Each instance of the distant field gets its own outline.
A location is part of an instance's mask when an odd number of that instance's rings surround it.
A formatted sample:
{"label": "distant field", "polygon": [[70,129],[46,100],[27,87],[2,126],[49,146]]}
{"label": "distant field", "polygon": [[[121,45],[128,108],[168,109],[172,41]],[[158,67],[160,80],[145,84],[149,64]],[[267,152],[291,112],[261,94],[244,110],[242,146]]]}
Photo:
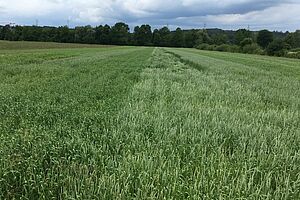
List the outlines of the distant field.
{"label": "distant field", "polygon": [[99,45],[81,44],[63,43],[43,42],[33,42],[21,41],[23,42],[17,41],[6,41],[0,40],[0,50],[15,50],[34,49],[48,49],[67,48],[91,48],[110,47],[107,45]]}
{"label": "distant field", "polygon": [[88,48],[17,51],[0,51],[0,199],[300,199],[300,60],[260,56],[202,51],[190,49],[127,47],[112,47],[110,48]]}

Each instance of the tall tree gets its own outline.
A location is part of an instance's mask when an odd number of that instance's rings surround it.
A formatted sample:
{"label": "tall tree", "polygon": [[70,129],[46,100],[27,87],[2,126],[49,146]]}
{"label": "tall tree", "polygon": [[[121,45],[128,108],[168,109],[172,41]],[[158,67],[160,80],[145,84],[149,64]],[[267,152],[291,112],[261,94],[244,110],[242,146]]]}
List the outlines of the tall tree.
{"label": "tall tree", "polygon": [[152,27],[148,24],[143,25],[141,26],[140,31],[144,37],[145,45],[151,45],[152,39]]}
{"label": "tall tree", "polygon": [[139,45],[143,45],[143,46],[147,45],[151,45],[152,35],[152,33],[151,26],[147,24],[145,25],[140,26],[142,27],[136,26],[134,29],[134,36],[135,44]]}
{"label": "tall tree", "polygon": [[23,39],[27,41],[41,41],[41,37],[40,36],[42,32],[43,31],[39,31],[37,26],[24,26],[23,29]]}
{"label": "tall tree", "polygon": [[161,42],[161,38],[160,33],[158,29],[156,29],[153,31],[152,42],[154,46],[159,46]]}
{"label": "tall tree", "polygon": [[252,38],[252,34],[251,31],[250,31],[246,29],[240,29],[236,31],[235,36],[235,43],[238,45],[240,45],[243,40],[247,38]]}
{"label": "tall tree", "polygon": [[159,30],[160,38],[161,38],[160,42],[160,46],[171,46],[171,32],[168,27],[164,27],[160,29]]}
{"label": "tall tree", "polygon": [[112,44],[117,45],[125,45],[129,43],[129,26],[126,24],[122,22],[117,22],[111,29],[111,40]]}
{"label": "tall tree", "polygon": [[229,40],[227,35],[224,33],[218,33],[211,36],[212,43],[217,45],[226,44],[228,41]]}
{"label": "tall tree", "polygon": [[190,31],[186,31],[184,35],[185,41],[185,47],[191,48],[195,46],[196,44],[196,40],[198,39],[198,35],[196,30],[188,30]]}
{"label": "tall tree", "polygon": [[80,43],[88,43],[90,44],[95,43],[95,33],[94,29],[90,26],[85,26],[83,27],[76,27],[75,30],[75,42]]}
{"label": "tall tree", "polygon": [[106,45],[111,43],[111,39],[110,36],[111,30],[110,26],[106,24],[106,25],[103,26],[101,25],[95,28],[95,37],[96,43],[100,44],[104,44]]}
{"label": "tall tree", "polygon": [[267,30],[263,30],[259,31],[257,38],[257,42],[261,47],[265,48],[274,40],[273,35],[273,33]]}
{"label": "tall tree", "polygon": [[[59,42],[66,43],[70,43],[74,42],[74,37],[75,37],[73,33],[71,31],[67,26],[62,26],[57,29],[57,36],[56,41]],[[82,41],[85,42],[91,43],[92,42],[91,40],[93,39],[88,39],[88,41]]]}
{"label": "tall tree", "polygon": [[300,48],[300,31],[297,31],[293,33],[288,33],[287,37],[285,38],[285,42],[291,46],[293,48]]}
{"label": "tall tree", "polygon": [[204,44],[202,43],[210,44],[212,41],[206,30],[201,30],[197,31],[197,37],[196,44],[194,45]]}
{"label": "tall tree", "polygon": [[290,47],[289,45],[284,42],[285,41],[281,39],[277,39],[273,41],[268,45],[268,46],[266,50],[267,54],[273,56],[284,56],[287,52],[287,51]]}
{"label": "tall tree", "polygon": [[178,27],[174,33],[173,32],[172,38],[172,42],[171,40],[172,46],[177,47],[184,47],[185,43],[184,45],[184,32],[181,30],[182,29]]}

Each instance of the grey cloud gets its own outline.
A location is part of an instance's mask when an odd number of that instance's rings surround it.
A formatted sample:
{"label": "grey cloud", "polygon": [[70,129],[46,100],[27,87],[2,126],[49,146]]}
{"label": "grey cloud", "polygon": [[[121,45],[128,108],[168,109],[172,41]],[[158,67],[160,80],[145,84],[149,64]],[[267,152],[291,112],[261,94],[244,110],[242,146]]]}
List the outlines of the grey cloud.
{"label": "grey cloud", "polygon": [[[273,27],[275,22],[277,29],[287,29],[287,23],[282,21],[280,15],[287,21],[292,21],[289,29],[296,29],[295,19],[299,20],[299,15],[295,10],[291,15],[287,9],[291,9],[300,5],[299,0],[202,0],[108,0],[88,0],[84,1],[78,0],[32,0],[24,6],[24,2],[20,0],[10,0],[8,4],[6,0],[0,0],[0,19],[12,19],[22,24],[31,24],[38,17],[41,24],[54,25],[62,25],[66,24],[67,19],[70,19],[72,25],[78,25],[91,24],[93,25],[106,23],[112,24],[118,21],[128,22],[131,26],[137,24],[148,23],[154,26],[159,26],[169,24],[173,27],[177,26],[195,28],[202,26],[205,22],[214,27],[228,28],[238,28],[247,24],[259,27]],[[273,9],[277,13],[274,19],[269,16]],[[293,5],[289,8],[285,5]]]}

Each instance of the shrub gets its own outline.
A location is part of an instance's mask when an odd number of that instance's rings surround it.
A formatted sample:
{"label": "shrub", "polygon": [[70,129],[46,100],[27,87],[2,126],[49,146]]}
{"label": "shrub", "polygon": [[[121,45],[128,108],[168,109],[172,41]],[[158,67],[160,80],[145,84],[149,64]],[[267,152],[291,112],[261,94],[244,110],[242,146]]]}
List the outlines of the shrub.
{"label": "shrub", "polygon": [[214,50],[224,52],[231,52],[235,53],[239,52],[239,47],[237,45],[233,45],[223,44],[222,45],[216,46],[214,49]]}
{"label": "shrub", "polygon": [[231,45],[229,51],[235,53],[239,53],[240,51],[240,47],[236,45]]}
{"label": "shrub", "polygon": [[242,53],[253,54],[260,54],[260,55],[264,53],[262,52],[264,52],[258,44],[254,43],[250,44],[248,44],[243,47],[242,49]]}
{"label": "shrub", "polygon": [[223,45],[216,46],[214,50],[218,51],[225,52],[229,50],[229,45],[225,44],[221,44]]}
{"label": "shrub", "polygon": [[300,59],[300,51],[298,52],[289,52],[285,55],[287,56],[285,57],[292,58]]}
{"label": "shrub", "polygon": [[207,50],[213,51],[215,49],[216,45],[209,45],[208,47],[207,45]]}
{"label": "shrub", "polygon": [[202,50],[206,50],[209,48],[207,47],[211,45],[204,43],[202,44],[200,44],[195,47],[198,49]]}
{"label": "shrub", "polygon": [[292,52],[300,52],[300,48],[296,48],[294,49],[289,50]]}
{"label": "shrub", "polygon": [[245,38],[242,42],[241,40],[240,46],[242,47],[246,47],[244,46],[249,45],[253,44],[253,42],[252,38]]}
{"label": "shrub", "polygon": [[283,41],[284,40],[279,39],[277,40],[275,40],[269,44],[266,50],[267,54],[271,56],[285,56],[287,53],[287,51],[289,48],[288,44]]}
{"label": "shrub", "polygon": [[211,45],[204,43],[202,44],[201,44],[195,47],[198,49],[203,50],[208,50],[213,51],[215,47],[215,45]]}

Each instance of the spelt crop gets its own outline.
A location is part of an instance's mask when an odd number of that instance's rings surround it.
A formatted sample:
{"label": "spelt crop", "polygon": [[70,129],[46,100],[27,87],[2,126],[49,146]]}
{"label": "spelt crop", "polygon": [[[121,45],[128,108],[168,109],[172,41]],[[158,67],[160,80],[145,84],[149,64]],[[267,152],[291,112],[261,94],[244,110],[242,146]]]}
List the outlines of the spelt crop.
{"label": "spelt crop", "polygon": [[72,49],[0,51],[0,167],[0,199],[300,199],[300,159],[299,155],[300,135],[300,61],[291,59],[202,51],[187,49],[127,47],[114,47],[95,49]]}

